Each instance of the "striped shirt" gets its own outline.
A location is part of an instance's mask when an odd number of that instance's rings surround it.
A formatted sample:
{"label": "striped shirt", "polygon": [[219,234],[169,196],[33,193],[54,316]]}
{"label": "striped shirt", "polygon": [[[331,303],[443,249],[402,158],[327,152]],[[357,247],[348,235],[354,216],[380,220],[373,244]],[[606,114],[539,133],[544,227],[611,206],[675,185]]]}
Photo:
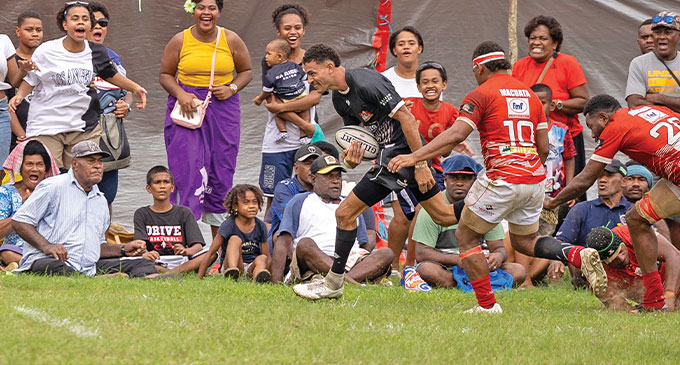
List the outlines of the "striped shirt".
{"label": "striped shirt", "polygon": [[[73,174],[73,169],[67,173],[43,180],[12,218],[15,221],[30,224],[36,227],[39,234],[52,244],[62,244],[68,252],[68,259],[65,263],[75,270],[89,276],[96,275],[96,263],[100,257],[100,245],[105,242],[105,232],[109,225],[110,218],[106,199],[95,184],[88,194],[78,183]],[[30,269],[35,260],[49,257],[33,246],[30,242],[26,242],[18,271],[25,271]]]}

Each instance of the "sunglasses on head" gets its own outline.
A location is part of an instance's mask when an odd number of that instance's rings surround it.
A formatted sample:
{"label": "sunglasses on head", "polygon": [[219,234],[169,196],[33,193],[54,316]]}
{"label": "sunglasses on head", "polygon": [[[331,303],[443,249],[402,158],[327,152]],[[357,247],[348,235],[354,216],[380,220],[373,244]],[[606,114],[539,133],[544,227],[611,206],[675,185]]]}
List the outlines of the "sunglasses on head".
{"label": "sunglasses on head", "polygon": [[68,1],[70,2],[65,2],[64,16],[66,16],[68,9],[73,6],[80,6],[89,7],[89,3],[88,2],[80,1]]}
{"label": "sunglasses on head", "polygon": [[667,15],[667,16],[660,17],[662,16],[654,16],[652,19],[652,23],[655,24],[662,22],[667,23],[673,23],[675,19],[675,17]]}
{"label": "sunglasses on head", "polygon": [[417,71],[421,71],[427,68],[435,68],[439,70],[443,70],[443,66],[440,64],[436,62],[429,61],[422,64],[418,67]]}
{"label": "sunglasses on head", "polygon": [[110,21],[106,18],[105,17],[98,19],[94,22],[97,24],[101,26],[102,27],[107,27],[109,22]]}

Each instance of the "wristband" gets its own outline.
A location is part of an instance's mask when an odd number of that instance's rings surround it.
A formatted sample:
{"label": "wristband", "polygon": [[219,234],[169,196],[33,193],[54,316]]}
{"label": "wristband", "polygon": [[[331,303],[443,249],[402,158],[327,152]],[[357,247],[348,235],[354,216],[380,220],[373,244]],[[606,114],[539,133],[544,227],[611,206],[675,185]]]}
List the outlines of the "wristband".
{"label": "wristband", "polygon": [[125,103],[127,107],[128,112],[131,112],[132,109],[129,103],[125,102]]}
{"label": "wristband", "polygon": [[666,298],[675,298],[676,296],[676,294],[674,292],[670,291],[665,291],[664,296]]}
{"label": "wristband", "polygon": [[426,161],[420,161],[415,164],[415,168],[418,169],[429,167],[428,166]]}
{"label": "wristband", "polygon": [[121,257],[126,257],[125,246],[126,245],[121,245],[120,249],[121,255]]}

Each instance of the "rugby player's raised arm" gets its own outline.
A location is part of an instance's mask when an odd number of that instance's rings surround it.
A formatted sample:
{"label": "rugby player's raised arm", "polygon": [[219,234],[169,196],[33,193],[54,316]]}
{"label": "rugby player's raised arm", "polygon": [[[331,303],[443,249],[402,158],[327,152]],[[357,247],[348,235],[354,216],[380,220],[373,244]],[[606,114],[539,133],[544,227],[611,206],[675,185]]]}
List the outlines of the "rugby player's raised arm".
{"label": "rugby player's raised arm", "polygon": [[463,122],[459,117],[451,127],[443,132],[425,146],[415,151],[409,155],[401,155],[392,159],[388,165],[388,169],[393,172],[408,166],[413,166],[419,161],[427,160],[441,155],[453,149],[459,144],[464,141],[473,130],[467,122]]}
{"label": "rugby player's raised arm", "polygon": [[546,198],[544,205],[544,209],[553,209],[585,193],[595,182],[605,168],[606,164],[591,159],[584,168],[555,198]]}

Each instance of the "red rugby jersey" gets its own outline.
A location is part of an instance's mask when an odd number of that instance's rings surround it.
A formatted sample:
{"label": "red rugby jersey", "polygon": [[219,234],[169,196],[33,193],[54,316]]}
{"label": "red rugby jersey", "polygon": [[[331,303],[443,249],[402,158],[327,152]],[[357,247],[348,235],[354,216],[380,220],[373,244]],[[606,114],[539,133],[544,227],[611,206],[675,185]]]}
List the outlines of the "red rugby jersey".
{"label": "red rugby jersey", "polygon": [[466,122],[472,127],[478,129],[487,175],[490,179],[501,179],[509,183],[530,184],[541,182],[545,179],[545,169],[540,160],[535,143],[535,131],[539,129],[547,129],[547,123],[543,107],[539,99],[524,83],[505,73],[499,73],[490,78],[466,96],[461,106],[459,120]]}
{"label": "red rugby jersey", "polygon": [[[628,251],[629,263],[625,268],[613,268],[607,265],[603,265],[609,280],[623,282],[630,286],[634,285],[635,280],[641,280],[642,275],[634,249],[631,237],[627,225],[621,225],[612,229],[612,232],[621,238],[624,243],[625,247]],[[659,266],[659,273],[661,277],[662,283],[665,282],[665,262],[662,262]]]}
{"label": "red rugby jersey", "polygon": [[616,112],[600,134],[598,142],[591,159],[606,164],[610,163],[617,151],[621,151],[634,160],[645,165],[656,174],[670,181],[676,185],[680,185],[680,122],[679,115],[664,106],[642,106],[633,109],[622,108]]}
{"label": "red rugby jersey", "polygon": [[[440,102],[440,109],[434,112],[429,111],[424,105],[422,99],[418,99],[413,101],[411,112],[414,116],[418,124],[418,129],[420,134],[425,140],[428,143],[440,134],[445,130],[452,126],[459,114],[458,108],[446,102]],[[432,167],[442,173],[441,161],[439,156],[432,159]]]}

